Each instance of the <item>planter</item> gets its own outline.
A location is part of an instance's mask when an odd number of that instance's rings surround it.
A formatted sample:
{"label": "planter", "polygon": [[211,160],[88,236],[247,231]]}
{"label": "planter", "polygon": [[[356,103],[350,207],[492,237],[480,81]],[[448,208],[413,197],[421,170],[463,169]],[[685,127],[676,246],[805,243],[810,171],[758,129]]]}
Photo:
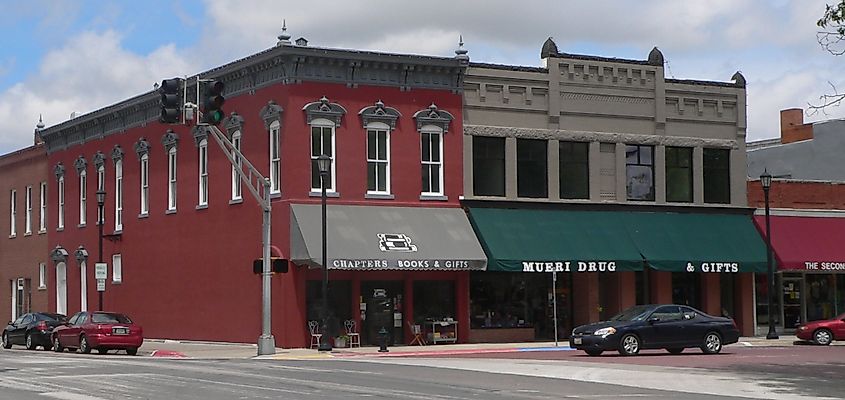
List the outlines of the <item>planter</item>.
{"label": "planter", "polygon": [[334,341],[335,347],[337,347],[341,348],[346,347],[347,343],[347,339],[338,337],[339,338],[335,338]]}

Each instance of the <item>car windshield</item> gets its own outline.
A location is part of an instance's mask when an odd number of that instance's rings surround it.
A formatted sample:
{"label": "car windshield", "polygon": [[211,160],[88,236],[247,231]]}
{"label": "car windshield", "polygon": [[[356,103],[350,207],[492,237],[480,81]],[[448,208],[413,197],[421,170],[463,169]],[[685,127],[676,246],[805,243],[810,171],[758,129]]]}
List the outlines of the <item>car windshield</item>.
{"label": "car windshield", "polygon": [[63,322],[67,320],[67,316],[61,314],[41,313],[36,315],[38,315],[38,320],[53,321],[58,321]]}
{"label": "car windshield", "polygon": [[92,316],[92,323],[98,323],[102,324],[113,323],[129,324],[133,322],[126,316],[121,314],[111,313],[94,313]]}
{"label": "car windshield", "polygon": [[611,321],[641,321],[645,319],[652,310],[654,308],[650,306],[636,306],[628,309],[610,318]]}

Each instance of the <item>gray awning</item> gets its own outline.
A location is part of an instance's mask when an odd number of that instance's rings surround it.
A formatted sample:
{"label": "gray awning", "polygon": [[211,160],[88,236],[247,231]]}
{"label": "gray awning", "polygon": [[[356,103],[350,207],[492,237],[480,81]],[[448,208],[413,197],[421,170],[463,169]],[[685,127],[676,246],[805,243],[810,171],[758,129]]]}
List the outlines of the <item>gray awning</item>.
{"label": "gray awning", "polygon": [[[327,262],[330,269],[355,270],[485,270],[487,260],[464,211],[459,208],[439,208],[330,205],[327,209]],[[297,264],[320,268],[322,255],[321,224],[321,205],[295,205],[291,206],[291,260]]]}

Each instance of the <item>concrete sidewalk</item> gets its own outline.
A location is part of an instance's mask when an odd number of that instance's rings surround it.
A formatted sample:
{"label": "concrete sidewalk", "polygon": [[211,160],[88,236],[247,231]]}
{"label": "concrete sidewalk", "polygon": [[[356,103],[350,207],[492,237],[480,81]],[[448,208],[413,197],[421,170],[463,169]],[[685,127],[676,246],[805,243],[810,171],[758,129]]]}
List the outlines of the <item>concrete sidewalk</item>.
{"label": "concrete sidewalk", "polygon": [[[530,351],[571,351],[566,340],[559,341],[557,348],[554,342],[460,344],[417,346],[400,345],[388,347],[389,353],[379,353],[379,348],[371,346],[351,348],[336,348],[331,352],[320,352],[314,349],[299,348],[295,349],[276,348],[276,354],[257,357],[257,344],[210,342],[154,339],[145,339],[144,344],[139,351],[139,355],[159,357],[205,359],[248,359],[252,358],[267,359],[312,359],[366,356],[424,356],[466,354],[500,353]],[[738,343],[729,346],[762,347],[783,347],[797,345],[812,345],[799,341],[794,335],[786,335],[774,340],[768,340],[763,337],[742,337]],[[845,346],[845,342],[833,342],[837,346]]]}

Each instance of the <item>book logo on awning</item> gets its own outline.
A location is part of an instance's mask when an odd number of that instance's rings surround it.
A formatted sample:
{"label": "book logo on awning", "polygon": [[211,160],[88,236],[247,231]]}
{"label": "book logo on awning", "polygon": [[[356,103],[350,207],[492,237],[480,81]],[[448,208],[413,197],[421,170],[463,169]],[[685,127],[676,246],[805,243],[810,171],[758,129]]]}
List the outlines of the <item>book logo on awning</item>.
{"label": "book logo on awning", "polygon": [[379,239],[379,247],[382,252],[417,252],[417,246],[413,244],[408,236],[404,234],[394,234],[396,233],[387,234],[379,233],[377,235]]}

